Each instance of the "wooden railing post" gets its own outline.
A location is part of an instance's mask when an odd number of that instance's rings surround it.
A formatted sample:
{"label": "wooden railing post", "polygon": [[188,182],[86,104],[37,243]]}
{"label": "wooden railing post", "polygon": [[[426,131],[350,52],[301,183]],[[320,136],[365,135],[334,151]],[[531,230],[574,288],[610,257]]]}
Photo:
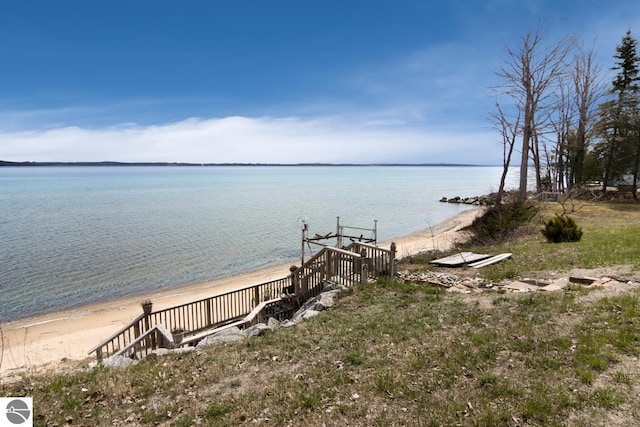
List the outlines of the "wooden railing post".
{"label": "wooden railing post", "polygon": [[364,285],[367,284],[368,280],[368,266],[367,264],[363,262],[361,265],[360,274],[360,284]]}
{"label": "wooden railing post", "polygon": [[206,309],[207,322],[207,326],[209,326],[213,325],[213,308],[212,310],[213,299],[209,298],[207,302]]}
{"label": "wooden railing post", "polygon": [[289,268],[289,270],[291,274],[289,279],[290,281],[290,288],[292,293],[297,296],[299,295],[299,283],[298,276],[296,273],[298,270],[297,266],[293,265]]}
{"label": "wooden railing post", "polygon": [[390,277],[395,277],[396,273],[396,243],[392,242],[390,246],[390,252],[391,250],[390,259],[390,270],[389,268],[390,273]]}
{"label": "wooden railing post", "polygon": [[[369,260],[367,257],[367,250],[363,247],[360,252],[361,257],[358,261],[359,270],[362,274],[363,268],[363,266],[366,266],[366,272],[368,276],[369,268]],[[364,280],[361,277],[361,281]]]}
{"label": "wooden railing post", "polygon": [[[141,303],[143,309],[144,319],[144,326],[145,332],[149,331],[151,328],[150,320],[150,316],[152,311],[152,301],[146,300]],[[148,337],[147,347],[151,347],[152,349],[156,349],[156,341],[155,336],[151,335],[153,336]],[[139,323],[137,324],[138,328],[139,328]]]}
{"label": "wooden railing post", "polygon": [[253,305],[254,307],[260,304],[260,289],[257,285],[254,289],[254,303]]}
{"label": "wooden railing post", "polygon": [[330,276],[332,258],[331,254],[332,255],[330,250],[325,250],[326,258],[325,266],[323,274],[323,277],[320,279],[324,282],[327,281]]}

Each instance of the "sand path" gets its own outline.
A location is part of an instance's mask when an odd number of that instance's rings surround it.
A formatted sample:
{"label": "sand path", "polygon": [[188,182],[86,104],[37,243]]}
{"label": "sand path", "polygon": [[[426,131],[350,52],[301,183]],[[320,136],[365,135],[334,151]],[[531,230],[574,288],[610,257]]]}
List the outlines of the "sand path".
{"label": "sand path", "polygon": [[[89,350],[127,324],[141,313],[140,300],[149,299],[153,301],[155,310],[173,306],[227,292],[236,289],[281,278],[288,275],[291,262],[231,277],[132,298],[118,300],[51,313],[18,320],[1,325],[2,341],[0,372],[0,378],[8,379],[25,371],[33,372],[58,367],[66,360],[74,361],[87,359]],[[471,209],[463,212],[434,227],[392,240],[396,242],[398,258],[432,249],[446,250],[465,237],[461,229],[470,224],[481,209]],[[391,241],[380,243],[381,247],[389,247]]]}

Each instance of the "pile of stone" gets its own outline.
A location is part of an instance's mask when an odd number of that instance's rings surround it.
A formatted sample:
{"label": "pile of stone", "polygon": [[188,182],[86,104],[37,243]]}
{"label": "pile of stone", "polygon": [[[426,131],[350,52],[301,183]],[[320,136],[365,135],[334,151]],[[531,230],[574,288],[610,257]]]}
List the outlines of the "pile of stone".
{"label": "pile of stone", "polygon": [[498,284],[487,282],[480,278],[468,278],[446,273],[426,271],[417,273],[403,272],[398,273],[398,279],[411,283],[424,284],[446,288],[450,292],[470,293],[473,289],[491,289],[515,292],[555,291],[563,289],[571,283],[589,286],[604,286],[630,282],[624,279],[605,276],[599,277],[564,277],[548,281],[535,279],[525,279],[509,281],[505,281]]}
{"label": "pile of stone", "polygon": [[480,278],[472,278],[460,277],[454,274],[426,271],[417,273],[401,272],[398,273],[398,279],[407,282],[419,284],[426,284],[445,288],[451,292],[470,292],[470,289],[492,287],[492,284],[486,284],[484,280]]}

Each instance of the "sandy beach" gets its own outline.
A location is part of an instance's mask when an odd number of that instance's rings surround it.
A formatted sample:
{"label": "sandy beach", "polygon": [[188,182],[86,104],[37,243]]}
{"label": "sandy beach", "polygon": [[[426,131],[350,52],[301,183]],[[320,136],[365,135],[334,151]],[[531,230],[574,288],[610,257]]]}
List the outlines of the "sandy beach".
{"label": "sandy beach", "polygon": [[[289,274],[289,268],[295,260],[291,262],[239,275],[151,294],[92,305],[22,319],[1,325],[2,341],[2,351],[0,355],[0,377],[5,380],[22,372],[33,372],[61,367],[69,361],[78,361],[89,358],[87,352],[102,340],[106,339],[141,313],[140,302],[146,298],[154,302],[154,310],[164,308],[223,293],[235,289],[285,277]],[[433,227],[380,243],[381,247],[389,247],[391,241],[396,242],[398,258],[433,249],[446,250],[465,238],[461,229],[469,225],[481,210],[473,209],[463,212]]]}

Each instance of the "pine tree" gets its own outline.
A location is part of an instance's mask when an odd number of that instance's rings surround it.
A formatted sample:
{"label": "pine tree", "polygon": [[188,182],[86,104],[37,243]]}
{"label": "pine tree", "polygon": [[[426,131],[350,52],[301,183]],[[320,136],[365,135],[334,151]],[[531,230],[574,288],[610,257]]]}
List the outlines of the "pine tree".
{"label": "pine tree", "polygon": [[623,38],[621,44],[616,49],[617,54],[613,57],[619,61],[611,69],[620,71],[613,81],[613,92],[622,95],[628,92],[638,92],[639,88],[637,82],[640,81],[639,70],[639,59],[637,55],[637,41],[633,38],[629,29]]}
{"label": "pine tree", "polygon": [[638,130],[638,119],[640,115],[640,88],[637,84],[640,80],[640,59],[637,54],[637,42],[629,29],[616,49],[616,65],[611,69],[619,71],[612,83],[611,93],[616,98],[602,105],[607,125],[600,128],[607,129],[603,135],[605,157],[603,190],[605,191],[608,181],[619,178],[621,174],[630,170],[633,176],[632,189],[634,198],[637,198],[637,186],[640,163],[640,134]]}

